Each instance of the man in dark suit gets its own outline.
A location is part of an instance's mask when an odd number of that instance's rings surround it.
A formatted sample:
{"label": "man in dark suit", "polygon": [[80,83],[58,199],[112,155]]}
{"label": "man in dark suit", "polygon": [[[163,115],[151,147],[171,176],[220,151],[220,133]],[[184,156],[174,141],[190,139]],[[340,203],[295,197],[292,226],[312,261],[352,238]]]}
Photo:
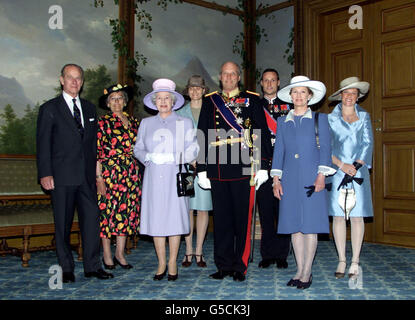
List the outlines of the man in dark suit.
{"label": "man in dark suit", "polygon": [[[211,189],[213,205],[214,233],[214,258],[218,271],[209,276],[214,279],[222,279],[227,276],[232,276],[235,281],[244,281],[250,253],[250,225],[252,221],[252,209],[254,205],[255,189],[268,179],[268,173],[269,161],[261,161],[261,157],[270,158],[272,154],[269,134],[262,108],[259,102],[259,94],[252,92],[239,90],[240,72],[239,66],[233,62],[226,62],[221,66],[220,79],[222,91],[210,93],[204,97],[198,124],[198,128],[202,134],[198,135],[199,145],[204,146],[200,151],[197,164],[199,184],[202,188]],[[258,161],[259,170],[255,172],[251,171],[252,157]],[[256,142],[252,133],[257,135]]]}
{"label": "man in dark suit", "polygon": [[84,273],[87,278],[94,277],[101,279],[107,279],[114,276],[102,270],[100,258],[99,211],[97,205],[96,182],[96,153],[97,119],[95,106],[78,96],[83,84],[83,71],[80,66],[73,64],[66,64],[61,71],[60,82],[63,89],[62,94],[40,106],[37,124],[37,157],[38,177],[43,188],[51,192],[55,226],[55,238],[59,265],[62,267],[64,283],[75,281],[74,270],[74,262],[70,245],[70,232],[73,220],[75,207],[77,209],[82,239]]}
{"label": "man in dark suit", "polygon": [[[268,179],[258,190],[257,195],[257,200],[260,218],[262,233],[260,250],[262,258],[258,266],[260,268],[267,268],[272,264],[276,264],[278,268],[288,268],[287,258],[290,247],[290,235],[277,234],[277,230],[279,214],[279,200],[274,197],[272,183],[272,179]],[[277,118],[284,115],[290,110],[290,106],[280,101],[277,97],[278,88],[280,83],[279,75],[277,70],[269,68],[264,71],[260,82],[263,93],[263,98],[261,99],[262,111],[265,115],[271,138],[272,147],[274,147],[277,129]],[[272,154],[269,160],[272,164]]]}

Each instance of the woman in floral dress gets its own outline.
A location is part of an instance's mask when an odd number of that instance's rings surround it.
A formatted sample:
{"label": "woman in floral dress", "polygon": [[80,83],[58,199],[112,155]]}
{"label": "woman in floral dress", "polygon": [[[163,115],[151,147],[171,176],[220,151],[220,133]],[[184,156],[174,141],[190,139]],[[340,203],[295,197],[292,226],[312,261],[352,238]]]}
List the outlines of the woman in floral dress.
{"label": "woman in floral dress", "polygon": [[[133,150],[136,139],[139,124],[138,120],[124,112],[123,110],[132,94],[132,88],[118,84],[105,89],[100,101],[100,106],[107,106],[111,112],[101,117],[98,122],[97,143],[97,181],[98,203],[100,211],[100,235],[102,239],[103,251],[103,263],[105,268],[113,270],[118,263],[123,269],[129,269],[133,266],[128,264],[124,256],[124,252],[127,236],[136,234],[139,230],[139,218],[141,191],[141,174],[139,170],[138,162],[133,155]],[[111,240],[112,236],[116,236],[116,250],[113,258],[111,251]]]}

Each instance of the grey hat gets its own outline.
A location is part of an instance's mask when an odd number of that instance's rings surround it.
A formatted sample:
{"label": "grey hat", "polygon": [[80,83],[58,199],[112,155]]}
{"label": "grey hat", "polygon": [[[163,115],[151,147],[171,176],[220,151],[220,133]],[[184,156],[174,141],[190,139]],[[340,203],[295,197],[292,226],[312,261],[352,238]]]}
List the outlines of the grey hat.
{"label": "grey hat", "polygon": [[369,90],[370,84],[367,82],[362,81],[357,77],[350,77],[345,79],[340,82],[340,89],[328,97],[329,102],[330,101],[336,101],[341,100],[341,92],[346,89],[355,88],[359,90],[359,98],[360,98],[367,94],[368,90]]}
{"label": "grey hat", "polygon": [[188,82],[183,92],[184,95],[188,95],[188,91],[189,87],[200,87],[204,89],[205,89],[205,94],[209,93],[209,87],[205,85],[205,81],[203,77],[199,75],[192,75],[188,80]]}

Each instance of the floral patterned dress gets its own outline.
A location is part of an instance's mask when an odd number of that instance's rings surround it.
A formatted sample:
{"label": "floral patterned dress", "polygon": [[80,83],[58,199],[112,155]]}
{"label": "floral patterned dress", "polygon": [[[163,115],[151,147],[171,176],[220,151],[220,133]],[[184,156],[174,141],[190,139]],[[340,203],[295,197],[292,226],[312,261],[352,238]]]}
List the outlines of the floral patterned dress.
{"label": "floral patterned dress", "polygon": [[99,119],[97,137],[97,158],[100,162],[102,166],[102,175],[105,182],[107,192],[106,196],[98,195],[98,203],[100,211],[100,236],[103,238],[110,238],[114,235],[123,236],[132,235],[138,233],[139,229],[141,197],[141,174],[139,171],[138,161],[133,157],[133,150],[136,139],[139,124],[138,120],[124,113],[130,123],[128,128],[124,126],[120,118],[116,114],[112,113],[103,116]]}

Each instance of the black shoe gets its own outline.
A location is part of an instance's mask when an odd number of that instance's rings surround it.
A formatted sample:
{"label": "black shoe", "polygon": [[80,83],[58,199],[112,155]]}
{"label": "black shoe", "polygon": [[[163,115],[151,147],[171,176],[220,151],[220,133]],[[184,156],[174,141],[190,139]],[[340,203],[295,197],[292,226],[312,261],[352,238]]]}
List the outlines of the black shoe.
{"label": "black shoe", "polygon": [[209,277],[217,280],[221,280],[223,279],[227,276],[233,276],[234,272],[232,271],[228,271],[218,270],[216,273],[209,275]]}
{"label": "black shoe", "polygon": [[237,271],[235,273],[234,271],[233,280],[236,281],[243,282],[245,280],[245,276],[244,273]]}
{"label": "black shoe", "polygon": [[[334,274],[336,278],[337,279],[344,278],[345,274],[345,272],[337,272],[337,271],[339,268],[339,266],[335,273]],[[339,261],[338,266],[341,264],[339,263],[344,263],[346,269],[346,261]]]}
{"label": "black shoe", "polygon": [[105,279],[113,278],[114,277],[113,274],[107,272],[100,268],[96,271],[90,272],[86,272],[84,273],[85,277],[89,278],[94,277],[95,277],[102,280]]}
{"label": "black shoe", "polygon": [[191,266],[192,264],[192,260],[194,255],[192,254],[189,255],[185,254],[185,257],[183,261],[182,262],[182,266],[186,268]]}
{"label": "black shoe", "polygon": [[111,270],[115,269],[115,264],[109,265],[108,266],[105,262],[103,258],[102,261],[102,262],[105,269]]}
{"label": "black shoe", "polygon": [[287,282],[287,286],[292,287],[297,287],[300,281],[299,279],[290,279],[288,283]]}
{"label": "black shoe", "polygon": [[172,275],[168,274],[168,281],[176,281],[178,277],[178,272],[176,275]]}
{"label": "black shoe", "polygon": [[277,268],[280,269],[284,269],[288,268],[288,264],[286,260],[287,259],[276,259]]}
{"label": "black shoe", "polygon": [[275,259],[263,259],[263,260],[259,262],[258,267],[261,268],[268,268],[271,264],[275,264]]}
{"label": "black shoe", "polygon": [[114,263],[119,265],[120,266],[124,269],[129,269],[133,268],[133,266],[129,264],[124,265],[120,263],[120,262],[114,255],[113,259]]}
{"label": "black shoe", "polygon": [[297,289],[306,289],[310,287],[312,283],[312,274],[311,274],[308,282],[305,282],[299,281],[299,284],[297,285]]}
{"label": "black shoe", "polygon": [[75,277],[73,272],[63,272],[62,277],[63,284],[64,283],[75,282]]}
{"label": "black shoe", "polygon": [[[196,263],[198,267],[206,268],[207,266],[206,261],[205,263],[203,254],[199,255],[194,255],[196,260]],[[198,258],[196,257],[200,257],[200,259],[198,262]]]}
{"label": "black shoe", "polygon": [[167,267],[162,274],[156,274],[154,275],[153,280],[158,281],[162,280],[165,276],[167,272]]}

